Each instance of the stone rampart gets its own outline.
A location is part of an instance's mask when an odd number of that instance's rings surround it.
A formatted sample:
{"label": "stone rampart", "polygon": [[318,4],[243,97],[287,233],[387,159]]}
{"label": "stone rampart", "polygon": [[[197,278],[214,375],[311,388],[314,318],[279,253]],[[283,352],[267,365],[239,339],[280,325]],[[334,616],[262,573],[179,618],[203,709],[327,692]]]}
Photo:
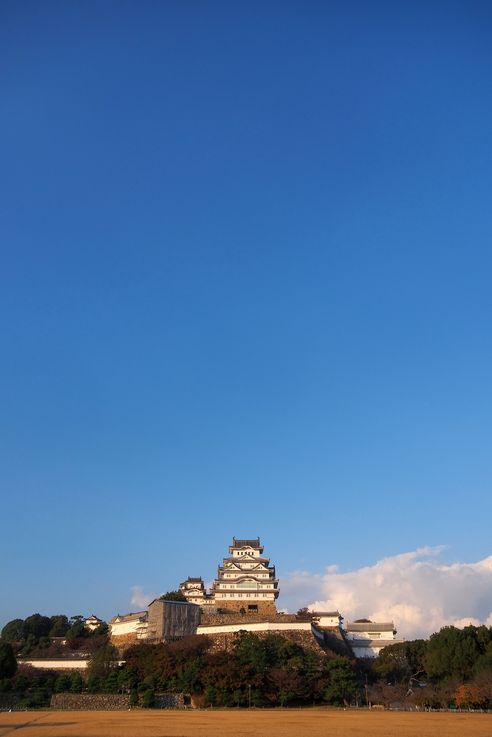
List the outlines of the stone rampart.
{"label": "stone rampart", "polygon": [[105,710],[113,711],[122,710],[127,710],[130,706],[130,696],[127,694],[81,694],[61,693],[59,694],[54,694],[51,699],[51,708],[61,710],[92,710],[90,711]]}
{"label": "stone rampart", "polygon": [[266,615],[259,612],[247,612],[243,615],[238,611],[209,612],[202,610],[201,625],[223,625],[247,623],[275,622],[290,623],[300,621],[295,614],[285,614],[274,611],[271,611]]}
{"label": "stone rampart", "polygon": [[121,652],[123,651],[132,645],[140,643],[145,641],[144,639],[138,638],[136,632],[132,633],[128,633],[123,635],[111,635],[110,642]]}
{"label": "stone rampart", "polygon": [[153,708],[169,709],[182,709],[192,707],[191,697],[181,693],[163,692],[165,693],[156,693],[154,697]]}
{"label": "stone rampart", "polygon": [[[286,639],[299,645],[305,649],[315,652],[322,655],[326,655],[326,653],[318,644],[310,631],[288,630],[275,631],[275,629],[263,632],[259,631],[253,633],[260,638],[264,638],[270,635],[279,635]],[[204,634],[212,643],[211,649],[213,652],[224,651],[231,652],[235,638],[237,637],[238,632],[225,632],[227,633],[208,634]]]}
{"label": "stone rampart", "polygon": [[[219,600],[215,602],[217,606],[239,614],[244,611],[246,617],[257,613],[264,618],[267,616],[274,616],[278,613],[275,604],[270,601],[263,601],[251,599],[228,599],[223,601]],[[247,606],[256,606],[256,611],[249,610]]]}

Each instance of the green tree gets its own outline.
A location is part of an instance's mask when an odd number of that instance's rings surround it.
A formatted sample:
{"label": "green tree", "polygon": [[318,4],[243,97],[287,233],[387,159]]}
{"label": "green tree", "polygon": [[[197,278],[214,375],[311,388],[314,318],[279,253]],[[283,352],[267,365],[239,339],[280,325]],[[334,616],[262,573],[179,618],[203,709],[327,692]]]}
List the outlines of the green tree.
{"label": "green tree", "polygon": [[461,630],[452,626],[445,627],[430,637],[424,659],[426,670],[430,678],[436,680],[456,678],[460,680],[466,680],[471,677],[476,662],[485,651],[483,637],[483,630],[478,633],[480,629],[471,625]]}
{"label": "green tree", "polygon": [[23,639],[27,639],[31,637],[38,641],[41,637],[48,636],[52,625],[50,618],[36,613],[26,618],[23,624],[22,631]]}
{"label": "green tree", "polygon": [[179,590],[175,591],[169,591],[159,597],[160,600],[165,601],[186,602],[187,600],[183,593]]}
{"label": "green tree", "polygon": [[356,673],[352,665],[348,659],[341,657],[336,657],[326,663],[324,670],[329,675],[329,682],[324,694],[324,699],[329,703],[339,705],[349,705],[355,698],[358,691],[358,685]]}
{"label": "green tree", "polygon": [[118,673],[114,670],[109,673],[106,677],[104,681],[104,691],[107,693],[118,693]]}
{"label": "green tree", "polygon": [[83,689],[84,683],[80,673],[77,671],[71,675],[70,682],[70,693],[81,693]]}
{"label": "green tree", "polygon": [[112,670],[118,666],[118,652],[114,645],[107,643],[94,652],[89,659],[88,668],[88,674],[91,675],[97,676],[103,679],[107,677]]}
{"label": "green tree", "polygon": [[51,628],[49,634],[50,637],[64,637],[66,634],[70,627],[69,621],[67,615],[54,615],[50,617],[51,624]]}
{"label": "green tree", "polygon": [[87,679],[87,688],[90,693],[99,693],[101,690],[101,679],[98,675],[90,674]]}
{"label": "green tree", "polygon": [[382,649],[374,665],[374,672],[387,682],[396,683],[408,683],[411,678],[417,678],[423,676],[425,672],[424,662],[426,653],[427,643],[423,640],[415,640],[391,645]]}
{"label": "green tree", "polygon": [[90,637],[106,636],[109,632],[109,627],[107,623],[105,622],[101,622],[96,628],[89,633]]}
{"label": "green tree", "polygon": [[492,677],[492,643],[490,643],[483,654],[479,656],[474,665],[473,669],[475,674],[490,674]]}
{"label": "green tree", "polygon": [[17,661],[14,652],[10,643],[6,642],[0,642],[0,679],[13,677],[15,675],[17,668]]}
{"label": "green tree", "polygon": [[84,618],[80,615],[76,615],[71,618],[69,622],[70,626],[66,633],[66,638],[71,641],[83,637],[87,637],[89,633],[84,623]]}
{"label": "green tree", "polygon": [[61,693],[66,692],[70,690],[71,682],[70,677],[66,674],[61,674],[57,676],[54,685],[54,689],[55,693]]}
{"label": "green tree", "polygon": [[20,641],[23,637],[23,628],[24,620],[20,619],[14,619],[7,623],[3,628],[1,634],[1,639],[7,641]]}

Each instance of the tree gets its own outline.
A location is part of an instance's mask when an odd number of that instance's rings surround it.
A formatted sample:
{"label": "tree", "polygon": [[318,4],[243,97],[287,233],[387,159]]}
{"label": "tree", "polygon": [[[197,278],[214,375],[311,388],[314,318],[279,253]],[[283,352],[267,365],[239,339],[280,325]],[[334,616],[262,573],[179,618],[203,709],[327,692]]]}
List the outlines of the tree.
{"label": "tree", "polygon": [[477,660],[474,665],[474,674],[488,673],[492,675],[492,643],[490,643],[485,651]]}
{"label": "tree", "polygon": [[81,615],[74,615],[70,620],[70,626],[66,633],[66,638],[71,641],[75,640],[82,637],[87,637],[89,633],[85,626],[84,619]]}
{"label": "tree", "polygon": [[464,683],[457,687],[454,695],[456,703],[459,709],[466,708],[482,708],[487,705],[489,699],[489,695],[486,689],[479,683],[475,682]]}
{"label": "tree", "polygon": [[69,691],[71,683],[70,677],[66,674],[61,674],[57,676],[54,685],[54,689],[55,693],[60,693]]}
{"label": "tree", "polygon": [[343,657],[335,657],[326,664],[324,671],[328,673],[329,679],[329,683],[324,694],[324,699],[330,703],[340,705],[347,705],[355,699],[358,691],[358,686],[356,674],[352,665],[349,660]]}
{"label": "tree", "polygon": [[36,643],[41,637],[48,636],[52,627],[52,623],[49,617],[41,615],[38,612],[24,619],[22,630],[22,638],[27,640],[30,636]]}
{"label": "tree", "polygon": [[300,618],[306,618],[310,616],[311,616],[308,607],[302,607],[297,611],[296,616]]}
{"label": "tree", "polygon": [[485,651],[484,634],[483,629],[471,625],[461,630],[451,626],[445,627],[431,636],[427,645],[426,654],[424,659],[426,670],[430,678],[438,680],[449,678],[457,678],[464,681],[471,677],[476,662]]}
{"label": "tree", "polygon": [[83,689],[84,683],[80,674],[77,670],[71,675],[70,682],[70,693],[81,693],[82,689]]}
{"label": "tree", "polygon": [[271,668],[268,674],[268,683],[278,695],[278,702],[282,707],[293,701],[303,699],[306,694],[306,689],[304,681],[298,671],[283,667]]}
{"label": "tree", "polygon": [[92,637],[104,636],[108,635],[109,631],[109,627],[107,623],[105,622],[101,622],[96,628],[89,633],[91,638]]}
{"label": "tree", "polygon": [[186,602],[187,600],[183,593],[179,590],[175,591],[169,591],[159,597],[160,600],[165,601]]}
{"label": "tree", "polygon": [[401,683],[405,682],[409,685],[425,673],[424,662],[426,650],[426,642],[423,640],[415,640],[406,642],[398,643],[385,647],[380,651],[379,656],[374,665],[374,669],[375,673],[388,682],[395,683]]}
{"label": "tree", "polygon": [[106,678],[110,673],[118,664],[118,652],[114,645],[107,643],[94,652],[91,657],[88,664],[88,674],[91,676],[97,676],[100,678]]}
{"label": "tree", "polygon": [[87,679],[87,690],[91,693],[99,693],[101,690],[101,680],[99,676],[90,674]]}
{"label": "tree", "polygon": [[67,615],[54,615],[50,617],[51,624],[51,628],[49,634],[50,637],[64,637],[66,634],[70,627],[69,621]]}
{"label": "tree", "polygon": [[15,675],[17,668],[17,661],[11,645],[7,642],[0,642],[0,679],[13,677]]}
{"label": "tree", "polygon": [[23,636],[23,627],[24,621],[21,619],[14,619],[7,623],[3,628],[1,634],[1,639],[9,642],[22,640]]}

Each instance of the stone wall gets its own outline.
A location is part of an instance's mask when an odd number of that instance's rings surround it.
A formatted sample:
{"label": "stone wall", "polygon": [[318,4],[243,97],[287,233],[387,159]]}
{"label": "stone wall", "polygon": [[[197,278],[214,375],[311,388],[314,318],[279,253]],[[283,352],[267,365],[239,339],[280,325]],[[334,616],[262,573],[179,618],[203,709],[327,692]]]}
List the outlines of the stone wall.
{"label": "stone wall", "polygon": [[112,711],[121,710],[128,710],[130,706],[130,696],[126,694],[81,694],[61,693],[52,695],[50,707],[55,709],[62,710],[108,710]]}
{"label": "stone wall", "polygon": [[153,704],[154,708],[159,708],[164,709],[169,708],[180,709],[192,707],[191,697],[181,693],[164,692],[166,693],[156,693],[155,695]]}
{"label": "stone wall", "polygon": [[238,611],[228,609],[220,612],[212,612],[202,611],[201,625],[223,625],[247,623],[277,622],[286,623],[291,623],[304,620],[300,620],[293,614],[287,614],[279,613],[275,611],[271,612],[266,615],[259,612],[249,612],[242,614]]}
{"label": "stone wall", "polygon": [[[285,630],[280,631],[258,632],[253,633],[260,638],[264,638],[268,636],[277,634],[288,640],[297,644],[307,650],[313,651],[322,655],[326,655],[326,653],[317,643],[311,632],[307,631]],[[211,650],[216,652],[225,650],[231,652],[237,633],[222,633],[211,635],[202,635],[211,641],[212,645]]]}
{"label": "stone wall", "polygon": [[111,635],[110,642],[121,652],[131,646],[138,643],[146,642],[140,638],[137,638],[137,632],[121,635]]}
{"label": "stone wall", "polygon": [[[216,600],[215,603],[217,607],[223,607],[230,611],[234,611],[240,613],[243,608],[248,616],[251,614],[258,614],[264,618],[268,616],[274,616],[278,613],[274,602],[268,601],[261,601],[253,599],[233,599],[229,600]],[[254,605],[258,608],[256,612],[250,612],[248,609],[248,605]]]}

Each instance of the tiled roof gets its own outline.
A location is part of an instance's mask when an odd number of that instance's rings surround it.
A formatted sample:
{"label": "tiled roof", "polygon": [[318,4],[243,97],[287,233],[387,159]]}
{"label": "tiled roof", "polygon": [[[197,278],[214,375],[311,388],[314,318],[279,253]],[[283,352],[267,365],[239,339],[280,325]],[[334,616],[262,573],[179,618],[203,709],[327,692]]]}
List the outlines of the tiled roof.
{"label": "tiled roof", "polygon": [[317,611],[313,612],[308,612],[310,615],[318,617],[341,617],[340,613],[337,611],[332,611],[328,612],[322,611]]}
{"label": "tiled roof", "polygon": [[139,620],[147,617],[147,611],[143,611],[135,613],[130,613],[123,615],[117,615],[108,621],[110,622],[108,623],[125,622]]}
{"label": "tiled roof", "polygon": [[[242,556],[231,556],[223,559],[224,563],[231,562],[238,566],[238,567],[244,562]],[[258,563],[265,562],[263,563],[268,564],[270,559],[263,557],[259,556],[255,556],[254,561]],[[248,558],[248,562],[251,562],[252,558]],[[231,545],[231,550],[233,549]],[[263,547],[261,545],[261,550]]]}
{"label": "tiled roof", "polygon": [[252,539],[236,539],[234,536],[233,543],[231,547],[236,549],[248,546],[253,548],[258,549],[263,547],[260,542],[260,538]]}
{"label": "tiled roof", "polygon": [[349,632],[374,632],[393,631],[395,627],[393,622],[378,623],[376,622],[368,622],[364,623],[347,623],[345,629]]}

